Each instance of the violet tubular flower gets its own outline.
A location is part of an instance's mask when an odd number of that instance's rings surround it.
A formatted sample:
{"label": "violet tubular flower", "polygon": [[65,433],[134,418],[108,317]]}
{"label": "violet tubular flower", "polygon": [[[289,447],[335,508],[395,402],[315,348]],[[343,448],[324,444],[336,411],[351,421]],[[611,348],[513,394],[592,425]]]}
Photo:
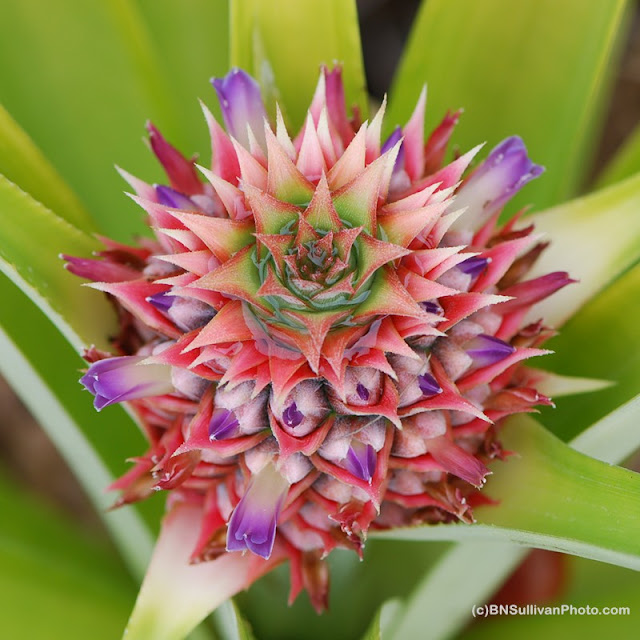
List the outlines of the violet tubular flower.
{"label": "violet tubular flower", "polygon": [[530,160],[523,140],[516,135],[506,139],[494,148],[484,162],[478,167],[461,188],[456,199],[456,208],[467,208],[460,221],[453,225],[458,231],[464,227],[475,230],[480,228],[493,214],[501,210],[505,203],[529,182],[542,174],[545,169]]}
{"label": "violet tubular flower", "polygon": [[264,145],[264,121],[266,114],[259,86],[257,82],[242,69],[234,68],[223,78],[213,78],[212,83],[217,93],[227,131],[232,136],[245,147],[249,148],[249,130],[260,143]]}
{"label": "violet tubular flower", "polygon": [[123,356],[104,359],[94,363],[80,381],[85,388],[95,396],[94,403],[95,408],[99,411],[105,407],[117,403],[168,393],[174,390],[171,380],[171,367],[166,365],[146,364],[140,364],[147,358],[138,356]]}
{"label": "violet tubular flower", "polygon": [[277,522],[289,488],[289,484],[275,469],[270,462],[252,478],[250,485],[239,503],[234,510],[228,525],[227,544],[227,551],[250,551],[266,559],[271,555],[275,540]]}
{"label": "violet tubular flower", "polygon": [[[361,553],[368,530],[473,518],[473,508],[493,458],[503,453],[497,435],[503,418],[550,401],[535,391],[536,376],[524,365],[527,359],[547,353],[539,347],[552,332],[542,322],[524,327],[523,318],[535,304],[572,281],[563,272],[527,280],[528,264],[518,259],[538,243],[530,228],[504,234],[496,215],[511,196],[540,173],[519,138],[508,138],[466,177],[475,150],[443,166],[444,150],[457,118],[447,115],[438,131],[438,154],[427,156],[423,132],[425,101],[423,94],[410,120],[381,145],[379,130],[346,111],[340,68],[323,70],[303,129],[291,137],[283,122],[269,123],[256,81],[238,68],[213,83],[221,103],[226,131],[206,112],[214,147],[212,168],[197,168],[150,126],[151,146],[168,175],[168,186],[131,181],[156,237],[141,247],[120,247],[97,260],[70,258],[70,269],[110,295],[123,323],[113,347],[121,356],[93,364],[83,381],[100,407],[129,401],[152,437],[149,450],[117,485],[129,502],[159,489],[171,490],[171,504],[188,503],[203,512],[195,560],[211,560],[239,550],[275,561],[291,559],[292,586],[306,584],[314,603],[325,602],[326,585],[303,580],[301,570],[311,553],[319,566],[335,546]],[[313,523],[299,514],[313,513]]]}
{"label": "violet tubular flower", "polygon": [[376,453],[374,448],[370,445],[366,445],[354,439],[351,445],[344,460],[344,464],[346,469],[355,476],[366,482],[370,483],[375,472],[376,464]]}

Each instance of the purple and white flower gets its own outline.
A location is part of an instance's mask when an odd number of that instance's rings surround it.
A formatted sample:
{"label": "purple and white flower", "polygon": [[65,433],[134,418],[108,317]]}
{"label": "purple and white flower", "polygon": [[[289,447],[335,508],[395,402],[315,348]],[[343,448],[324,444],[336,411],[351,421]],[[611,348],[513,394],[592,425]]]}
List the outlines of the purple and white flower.
{"label": "purple and white flower", "polygon": [[272,552],[275,539],[277,521],[285,501],[289,487],[289,483],[275,468],[270,461],[252,479],[247,490],[233,512],[228,524],[227,551],[250,551],[268,560]]}
{"label": "purple and white flower", "polygon": [[217,93],[227,131],[247,149],[250,145],[248,127],[262,147],[265,145],[264,125],[266,113],[259,86],[257,82],[243,70],[235,68],[222,78],[212,78],[212,83]]}
{"label": "purple and white flower", "polygon": [[98,411],[112,404],[152,396],[161,395],[175,391],[171,380],[171,366],[158,364],[140,364],[147,358],[143,356],[123,356],[104,359],[94,363],[80,381],[83,386],[95,396],[94,406]]}

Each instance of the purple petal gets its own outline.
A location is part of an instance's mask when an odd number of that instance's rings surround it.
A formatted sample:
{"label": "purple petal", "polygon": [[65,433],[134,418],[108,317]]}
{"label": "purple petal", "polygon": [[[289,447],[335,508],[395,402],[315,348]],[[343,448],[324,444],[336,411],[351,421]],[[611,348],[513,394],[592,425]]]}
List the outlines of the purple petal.
{"label": "purple petal", "polygon": [[233,411],[218,408],[214,410],[212,417],[210,421],[208,431],[210,440],[222,440],[237,435],[239,427],[239,423]]}
{"label": "purple petal", "polygon": [[490,261],[490,259],[479,256],[473,256],[458,264],[458,268],[464,273],[469,275],[473,278],[477,277],[481,273],[485,270]]}
{"label": "purple petal", "polygon": [[304,419],[304,414],[298,410],[296,402],[294,402],[284,410],[282,415],[282,419],[285,425],[292,428],[297,426],[301,424]]}
{"label": "purple petal", "polygon": [[357,440],[353,440],[351,445],[344,460],[345,469],[355,476],[365,481],[370,483],[375,471],[377,459],[375,449],[370,445],[366,445]]}
{"label": "purple petal", "polygon": [[442,393],[442,389],[435,378],[429,373],[423,373],[425,374],[419,375],[417,379],[419,387],[423,395],[428,398],[436,395]]}
{"label": "purple petal", "polygon": [[360,399],[364,401],[368,400],[370,396],[370,392],[368,390],[362,383],[358,383],[356,387],[356,391]]}
{"label": "purple petal", "polygon": [[249,148],[249,136],[247,130],[247,125],[251,130],[261,145],[265,146],[264,123],[266,113],[258,84],[251,76],[241,69],[234,68],[223,78],[212,78],[212,83],[217,93],[226,126],[228,132],[245,147]]}
{"label": "purple petal", "polygon": [[484,334],[480,334],[468,343],[466,353],[473,358],[475,365],[481,367],[488,366],[499,362],[514,353],[516,349],[512,345],[493,336]]}
{"label": "purple petal", "polygon": [[178,209],[191,210],[195,210],[198,208],[191,199],[178,191],[170,187],[162,185],[155,185],[155,191],[159,203],[165,206]]}
{"label": "purple petal", "polygon": [[466,212],[454,223],[453,228],[460,229],[464,227],[474,230],[479,228],[526,184],[543,172],[544,168],[533,163],[528,157],[526,148],[521,138],[514,136],[506,139],[493,149],[487,158],[474,172],[458,191],[454,205],[455,209],[467,208]]}
{"label": "purple petal", "polygon": [[430,301],[425,301],[420,303],[424,310],[430,313],[437,315],[443,315],[444,311],[442,307],[436,302]]}
{"label": "purple petal", "polygon": [[175,390],[171,382],[171,367],[167,365],[139,364],[147,358],[141,356],[125,356],[105,359],[92,364],[87,372],[80,381],[83,386],[95,396],[94,407],[99,410],[112,404],[140,398],[164,394]]}
{"label": "purple petal", "polygon": [[164,291],[153,295],[146,298],[146,302],[147,301],[152,304],[155,308],[164,313],[166,313],[170,308],[175,300],[175,297],[167,295]]}
{"label": "purple petal", "polygon": [[228,525],[227,540],[227,551],[244,551],[248,550],[266,559],[270,557],[274,544],[278,517],[282,509],[290,485],[276,470],[272,463],[268,463],[251,481],[247,490],[234,510]]}
{"label": "purple petal", "polygon": [[[381,148],[381,155],[392,149],[403,137],[403,132],[401,127],[397,126],[384,143]],[[394,166],[393,173],[396,173],[404,168],[404,142],[400,146]]]}

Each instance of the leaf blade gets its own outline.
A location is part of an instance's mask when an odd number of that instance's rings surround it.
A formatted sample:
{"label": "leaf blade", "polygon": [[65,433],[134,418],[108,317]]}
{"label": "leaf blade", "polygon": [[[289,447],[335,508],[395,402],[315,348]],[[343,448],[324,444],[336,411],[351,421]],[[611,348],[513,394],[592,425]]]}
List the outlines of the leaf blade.
{"label": "leaf blade", "polygon": [[4,303],[0,309],[0,370],[44,429],[78,479],[110,531],[132,573],[138,576],[142,576],[152,547],[149,532],[136,510],[131,508],[108,512],[112,499],[104,491],[115,475],[122,472],[126,453],[136,451],[142,439],[130,418],[120,409],[111,412],[110,416],[99,415],[94,411],[89,398],[75,382],[82,361],[66,341],[43,315],[3,276],[0,280],[0,289]]}
{"label": "leaf blade", "polygon": [[81,287],[78,279],[64,269],[58,255],[59,251],[75,255],[88,255],[99,246],[97,241],[54,214],[6,179],[0,175],[0,215],[3,227],[3,241],[0,247],[0,269],[12,280],[43,310],[70,342],[80,351],[84,345],[93,343],[108,348],[108,337],[115,329],[115,313],[103,295]]}
{"label": "leaf blade", "polygon": [[392,90],[388,126],[406,120],[424,82],[429,84],[430,103],[426,127],[431,130],[448,109],[466,108],[454,141],[466,150],[487,139],[489,149],[502,139],[515,133],[523,137],[534,160],[548,168],[545,176],[528,186],[512,205],[512,211],[531,201],[542,207],[562,201],[575,192],[580,183],[599,123],[602,106],[610,84],[608,72],[619,55],[621,36],[626,30],[628,4],[623,0],[587,6],[579,0],[557,3],[552,0],[518,3],[507,0],[486,0],[481,3],[469,3],[462,0],[431,0],[423,3]]}
{"label": "leaf blade", "polygon": [[[308,0],[304,2],[292,2],[285,0],[276,0],[266,3],[256,0],[233,0],[231,7],[231,63],[244,69],[256,77],[267,96],[268,108],[273,110],[275,99],[279,101],[293,128],[301,126],[316,85],[320,65],[336,61],[343,62],[343,78],[348,107],[355,103],[365,120],[368,107],[355,1],[349,0]],[[304,55],[291,55],[292,51],[304,52]],[[283,37],[287,38],[287,47],[282,46]]]}
{"label": "leaf blade", "polygon": [[[476,509],[477,524],[433,526],[394,530],[380,537],[431,540],[485,540],[502,541],[568,553],[640,570],[640,542],[629,540],[640,527],[636,495],[640,489],[640,475],[598,461],[573,451],[527,416],[513,419],[504,433],[503,441],[506,447],[519,453],[521,460],[494,466],[495,475],[487,486],[488,495],[499,500],[501,505]],[[519,504],[520,498],[526,495],[526,504]],[[525,495],[521,487],[528,487]]]}
{"label": "leaf blade", "polygon": [[547,234],[551,241],[532,269],[530,275],[534,277],[560,269],[569,271],[570,275],[580,281],[558,295],[541,302],[536,308],[536,312],[554,327],[562,324],[592,298],[640,259],[640,217],[636,214],[640,203],[640,174],[609,188],[572,201],[533,215],[527,219],[536,225],[536,230]]}
{"label": "leaf blade", "polygon": [[546,364],[555,371],[568,374],[579,372],[583,375],[596,378],[606,378],[615,384],[603,390],[577,398],[562,398],[558,403],[558,411],[542,410],[540,419],[552,432],[567,442],[598,419],[634,397],[640,387],[640,352],[637,348],[638,336],[636,319],[640,313],[640,266],[635,266],[590,301],[567,324],[559,334],[550,341],[549,347],[555,351]]}
{"label": "leaf blade", "polygon": [[79,228],[89,231],[93,229],[93,223],[80,202],[30,138],[20,127],[2,105],[0,105],[0,172],[11,181],[50,208],[60,212],[65,219]]}
{"label": "leaf blade", "polygon": [[131,0],[109,0],[105,2],[79,3],[75,0],[59,0],[55,12],[43,12],[38,0],[7,0],[3,5],[3,19],[0,23],[0,79],[4,104],[47,157],[55,159],[55,167],[91,212],[102,229],[115,238],[128,239],[129,232],[144,232],[143,218],[122,194],[123,184],[113,167],[115,163],[128,167],[132,166],[159,177],[161,172],[140,140],[145,120],[151,116],[161,127],[180,129],[175,103],[176,98],[154,62],[156,56],[144,23],[138,14],[136,3]]}
{"label": "leaf blade", "polygon": [[[527,550],[510,544],[494,543],[480,543],[472,541],[457,545],[445,554],[439,564],[417,585],[407,603],[397,614],[392,625],[396,638],[411,637],[422,618],[428,617],[431,624],[431,634],[434,640],[448,638],[465,625],[471,616],[472,605],[486,602],[527,554]],[[640,445],[640,435],[635,418],[640,410],[640,395],[582,433],[569,444],[575,450],[612,464],[621,462]],[[448,590],[453,594],[444,604],[433,595],[439,593],[447,579],[465,585],[461,593],[460,588]]]}
{"label": "leaf blade", "polygon": [[3,604],[3,634],[12,638],[35,637],[59,638],[80,637],[111,638],[120,630],[126,619],[128,601],[134,591],[132,581],[110,548],[71,525],[69,521],[9,483],[0,477],[0,508],[4,516],[0,528],[0,594]]}

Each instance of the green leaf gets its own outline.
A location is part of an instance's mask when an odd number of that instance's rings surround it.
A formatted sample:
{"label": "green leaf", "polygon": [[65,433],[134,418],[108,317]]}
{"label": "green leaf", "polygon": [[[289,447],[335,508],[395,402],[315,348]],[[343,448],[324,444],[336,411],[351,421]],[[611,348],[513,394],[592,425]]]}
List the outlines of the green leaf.
{"label": "green leaf", "polygon": [[536,306],[536,313],[552,326],[558,326],[579,310],[589,300],[640,259],[640,174],[609,188],[534,215],[528,219],[536,225],[536,230],[547,234],[552,243],[539,258],[531,272],[532,277],[558,270],[568,271],[579,283],[568,287],[560,293],[547,299]]}
{"label": "green leaf", "polygon": [[272,0],[266,3],[259,0],[231,0],[231,63],[244,69],[256,77],[267,97],[268,108],[273,111],[274,101],[278,101],[291,126],[295,129],[302,124],[316,85],[320,64],[330,65],[335,61],[343,63],[343,76],[347,106],[357,105],[364,120],[367,116],[367,100],[356,8],[354,0],[306,0],[300,3],[287,0]]}
{"label": "green leaf", "polygon": [[571,445],[575,450],[585,453],[605,462],[614,464],[622,461],[640,447],[640,430],[638,426],[640,422],[640,395],[637,395],[630,401],[621,406],[572,440]]}
{"label": "green leaf", "polygon": [[[527,550],[514,545],[486,542],[468,542],[457,545],[444,555],[438,564],[426,574],[424,578],[417,586],[405,606],[401,608],[390,625],[392,632],[389,639],[420,638],[427,620],[430,640],[450,638],[468,622],[473,604],[481,604],[491,597],[498,585],[504,581],[526,554]],[[441,594],[448,594],[445,599]]]}
{"label": "green leaf", "polygon": [[109,0],[102,2],[57,1],[55,11],[43,11],[40,0],[8,0],[3,3],[0,25],[0,83],[4,105],[48,157],[54,159],[56,168],[96,218],[102,229],[112,236],[126,240],[132,231],[144,231],[143,217],[135,205],[122,195],[125,185],[114,169],[115,163],[151,179],[161,176],[159,167],[141,140],[145,119],[151,118],[170,135],[180,131],[176,94],[156,63],[156,51],[134,0]]}
{"label": "green leaf", "polygon": [[399,529],[375,535],[394,538],[420,540],[478,540],[507,541],[523,545],[554,550],[633,568],[640,569],[640,511],[637,498],[640,491],[640,475],[590,458],[571,449],[530,418],[523,416],[510,421],[501,438],[506,449],[518,452],[519,459],[493,465],[494,475],[486,486],[486,494],[500,502],[499,506],[480,507],[475,510],[477,524],[470,525],[458,524]]}
{"label": "green leaf", "polygon": [[[201,158],[208,158],[209,145],[207,127],[196,97],[201,97],[214,111],[217,106],[214,91],[209,82],[211,77],[224,75],[228,71],[229,61],[229,8],[227,0],[186,0],[180,3],[173,0],[139,0],[138,4],[153,41],[155,55],[165,83],[174,95],[179,97],[179,126],[173,126],[170,131],[173,143],[184,149],[186,154],[197,151],[201,153]],[[137,167],[130,165],[130,170],[137,174]]]}
{"label": "green leaf", "polygon": [[[238,594],[237,600],[252,626],[257,638],[297,638],[304,628],[304,640],[323,640],[334,636],[342,638],[360,638],[366,631],[379,608],[388,600],[408,596],[415,585],[449,545],[438,543],[425,544],[413,541],[373,539],[367,539],[363,562],[351,551],[336,549],[327,558],[331,583],[328,610],[318,617],[306,593],[302,593],[291,606],[286,605],[289,586],[289,565],[278,567],[252,586],[247,593]],[[381,619],[383,639],[389,617],[394,613],[390,604],[383,607]],[[314,625],[307,625],[311,618]]]}
{"label": "green leaf", "polygon": [[69,188],[33,142],[12,118],[8,112],[0,104],[0,173],[48,207],[59,212],[67,221],[84,230],[93,230],[93,223],[73,192]]}
{"label": "green leaf", "polygon": [[72,638],[110,639],[116,637],[126,622],[128,604],[134,593],[133,584],[111,548],[93,534],[91,538],[77,527],[70,525],[68,520],[22,492],[0,477],[0,509],[2,513],[0,528],[0,598],[2,602],[2,635],[7,638],[41,638],[65,640]]}
{"label": "green leaf", "polygon": [[533,202],[539,207],[548,206],[564,200],[575,193],[589,164],[592,149],[597,139],[602,107],[608,93],[611,67],[617,58],[627,23],[627,2],[623,0],[589,3],[578,0],[527,0],[519,3],[508,0],[485,0],[478,2],[463,0],[430,0],[423,2],[391,94],[388,127],[406,121],[425,81],[429,86],[428,131],[439,122],[447,110],[463,107],[465,111],[453,140],[465,151],[486,139],[489,149],[503,138],[516,133],[524,138],[533,160],[547,167],[547,173],[524,190],[511,206],[513,211],[524,204]]}
{"label": "green leaf", "polygon": [[223,640],[256,640],[249,623],[243,616],[238,606],[230,599],[218,608],[216,612],[217,614],[215,618],[216,625]]}
{"label": "green leaf", "polygon": [[601,188],[612,185],[618,182],[634,175],[640,172],[640,127],[636,127],[632,134],[628,137],[614,157],[599,177],[596,183],[596,188]]}
{"label": "green leaf", "polygon": [[365,634],[362,638],[362,640],[381,640],[382,636],[381,631],[381,611],[379,610],[374,617],[372,621],[370,626]]}
{"label": "green leaf", "polygon": [[54,214],[6,179],[0,175],[0,219],[3,231],[3,240],[0,246],[0,269],[38,305],[65,336],[78,350],[91,343],[107,348],[109,335],[113,335],[116,325],[114,312],[104,295],[80,286],[80,280],[65,270],[59,256],[59,252],[86,257],[99,246],[97,240],[82,232]]}
{"label": "green leaf", "polygon": [[614,383],[607,380],[569,376],[565,376],[549,372],[545,372],[545,376],[536,386],[537,391],[556,399],[560,397],[590,393],[611,387]]}
{"label": "green leaf", "polygon": [[[149,532],[136,509],[130,507],[111,512],[106,511],[114,499],[104,491],[115,476],[123,473],[126,467],[125,459],[142,451],[144,447],[143,438],[131,420],[120,407],[113,407],[111,412],[98,414],[93,408],[90,395],[83,391],[77,382],[83,362],[69,344],[47,319],[12,283],[2,276],[0,282],[3,303],[0,307],[0,370],[44,429],[78,479],[104,521],[132,572],[139,576],[143,575],[151,548]],[[145,510],[149,515],[149,521],[157,524],[159,504],[157,500],[146,505]]]}
{"label": "green leaf", "polygon": [[[404,608],[400,610],[392,624],[397,638],[413,637],[421,620],[428,618],[430,622],[430,636],[433,640],[450,637],[465,625],[471,615],[472,606],[484,603],[498,588],[526,555],[526,549],[500,543],[486,543],[468,542],[456,546],[445,555],[436,568],[428,572],[415,589]],[[640,446],[640,431],[637,427],[637,418],[640,411],[640,395],[632,401],[621,407],[582,433],[569,444],[572,448],[583,453],[612,464],[621,462]],[[444,602],[436,596],[444,590],[452,595]],[[447,581],[457,586],[446,590]]]}
{"label": "green leaf", "polygon": [[638,326],[637,319],[640,315],[640,266],[636,266],[595,297],[570,320],[557,337],[553,338],[547,345],[556,352],[545,364],[554,370],[566,374],[580,373],[585,376],[608,379],[614,382],[613,386],[599,392],[576,397],[560,398],[557,410],[542,409],[540,420],[559,437],[568,441],[594,422],[636,395],[640,386],[640,351],[638,347]]}

